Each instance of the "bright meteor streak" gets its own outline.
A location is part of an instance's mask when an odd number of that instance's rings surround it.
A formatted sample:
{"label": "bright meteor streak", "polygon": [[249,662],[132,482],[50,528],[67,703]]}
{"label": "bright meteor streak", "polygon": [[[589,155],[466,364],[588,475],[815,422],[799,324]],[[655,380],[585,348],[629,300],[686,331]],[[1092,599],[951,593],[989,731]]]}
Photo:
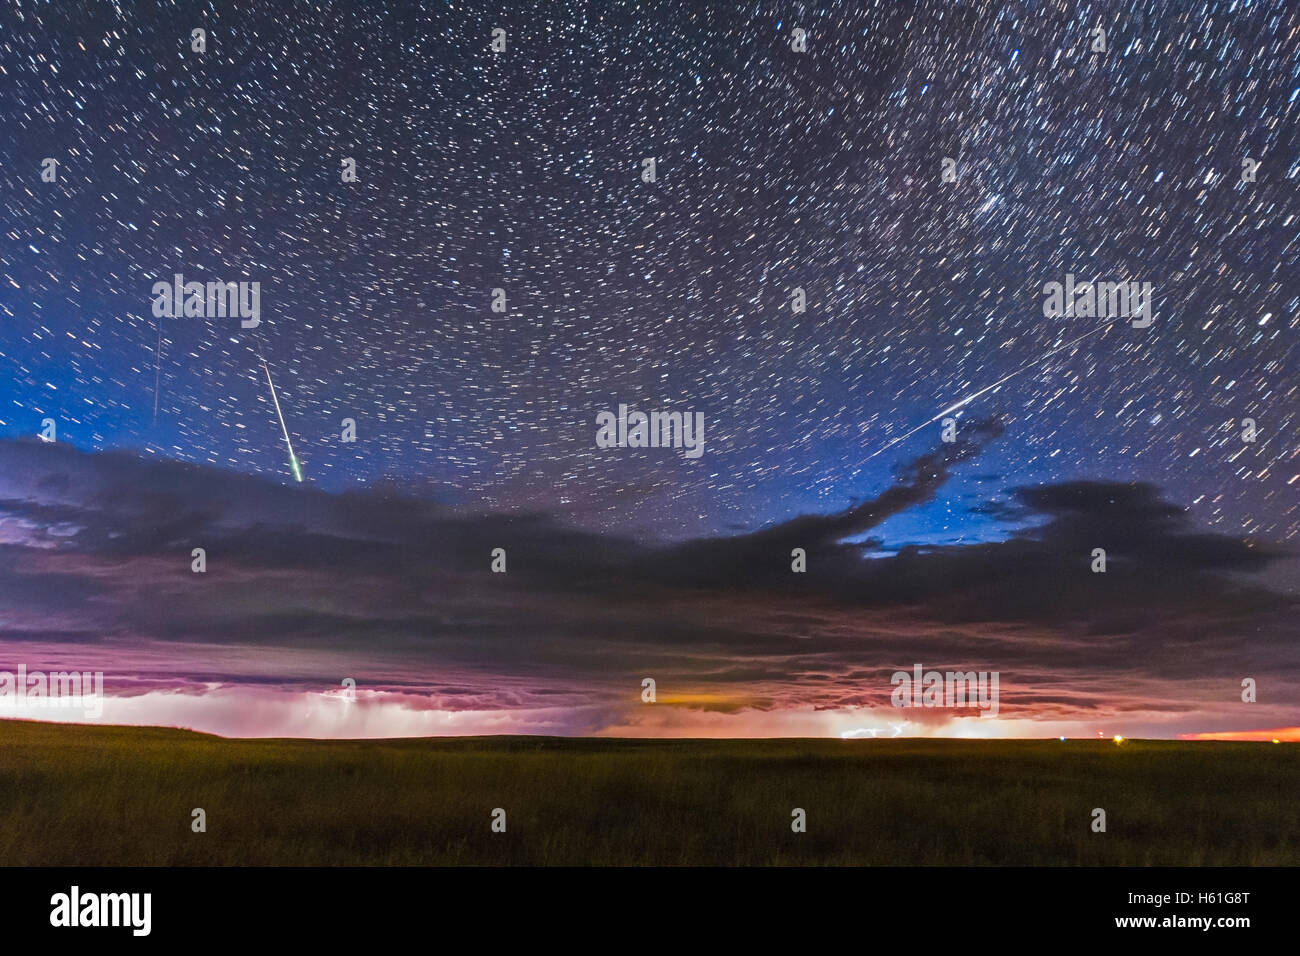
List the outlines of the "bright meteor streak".
{"label": "bright meteor streak", "polygon": [[889,442],[863,460],[867,461],[879,455],[947,415],[958,410],[1023,371],[1059,352],[1069,348],[1086,338],[1099,332],[1107,330],[1121,319],[1117,319],[1091,330],[1063,345],[1030,360],[992,384],[958,401],[915,428]]}
{"label": "bright meteor streak", "polygon": [[268,364],[261,350],[259,341],[258,346],[258,352],[263,364],[273,400],[274,405],[287,445],[291,470],[295,478],[300,483],[303,479],[299,463],[294,453],[290,437],[281,408]]}

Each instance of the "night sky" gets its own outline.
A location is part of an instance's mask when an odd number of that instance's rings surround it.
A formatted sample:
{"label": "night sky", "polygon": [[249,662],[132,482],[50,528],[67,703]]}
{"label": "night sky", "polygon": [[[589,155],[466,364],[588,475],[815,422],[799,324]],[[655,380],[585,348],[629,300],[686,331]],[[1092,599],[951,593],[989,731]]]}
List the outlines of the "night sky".
{"label": "night sky", "polygon": [[[116,719],[189,724],[223,732],[845,733],[889,697],[889,671],[913,663],[1001,670],[1007,729],[935,732],[1189,734],[1300,727],[1300,659],[1292,626],[1300,587],[1300,7],[1286,2],[801,4],[20,3],[0,13],[0,640],[11,659],[105,669],[110,691],[137,701]],[[154,318],[151,287],[177,273],[192,281],[260,281],[261,327],[246,331],[237,318]],[[619,407],[703,412],[705,452],[596,447],[596,415]],[[1066,277],[1152,283],[1154,323],[1043,314],[1044,285]],[[335,687],[346,674],[384,694],[363,700],[370,723],[313,724],[268,701]],[[652,718],[639,700],[642,674],[658,675],[663,703]],[[304,481],[295,481],[266,372],[269,368]],[[1242,676],[1274,681],[1256,706],[1239,701]],[[958,442],[941,443],[939,413],[974,395],[956,412]],[[210,572],[191,575],[190,548],[208,547]],[[1106,576],[1088,570],[1092,547],[1114,555]],[[809,549],[807,576],[789,572],[791,547]],[[487,571],[495,546],[511,553],[507,576]],[[40,178],[45,157],[60,161],[57,183]],[[57,422],[57,443],[38,441],[44,418]],[[489,49],[493,27],[508,31],[504,54]],[[506,290],[508,312],[490,311],[492,289]],[[358,182],[340,181],[343,159],[356,159]],[[356,420],[357,442],[340,441],[342,419]],[[193,28],[207,30],[207,52],[191,51]],[[446,729],[406,718],[436,712]]]}

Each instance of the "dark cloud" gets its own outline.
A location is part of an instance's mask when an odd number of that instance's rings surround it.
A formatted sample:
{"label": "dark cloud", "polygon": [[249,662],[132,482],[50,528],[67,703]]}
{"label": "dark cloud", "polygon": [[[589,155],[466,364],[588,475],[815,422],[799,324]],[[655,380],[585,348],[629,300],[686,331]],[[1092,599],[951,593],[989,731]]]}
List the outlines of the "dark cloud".
{"label": "dark cloud", "polygon": [[[1274,682],[1295,687],[1300,655],[1285,631],[1297,601],[1251,581],[1250,575],[1292,556],[1264,543],[1202,532],[1150,484],[1086,482],[1007,490],[1022,521],[1001,542],[904,548],[887,557],[861,539],[888,518],[936,498],[956,465],[972,459],[1000,430],[986,422],[964,429],[967,439],[912,461],[891,488],[838,514],[802,517],[753,533],[655,547],[575,529],[548,515],[475,514],[435,501],[395,496],[390,489],[336,495],[206,468],[22,441],[0,443],[0,599],[4,607],[3,643],[110,647],[127,685],[143,688],[174,682],[313,687],[342,673],[451,707],[571,706],[599,724],[636,693],[643,674],[655,674],[672,706],[711,712],[888,705],[891,671],[914,664],[1000,670],[1011,688],[1002,712],[1051,715],[1148,706],[1173,714],[1187,707],[1181,687],[1214,678],[1230,693],[1237,676],[1266,662]],[[490,573],[490,552],[506,548],[509,572]],[[808,573],[790,572],[790,550],[808,551]],[[190,551],[207,550],[208,573],[192,574]],[[1091,573],[1092,548],[1106,548],[1108,571]]]}

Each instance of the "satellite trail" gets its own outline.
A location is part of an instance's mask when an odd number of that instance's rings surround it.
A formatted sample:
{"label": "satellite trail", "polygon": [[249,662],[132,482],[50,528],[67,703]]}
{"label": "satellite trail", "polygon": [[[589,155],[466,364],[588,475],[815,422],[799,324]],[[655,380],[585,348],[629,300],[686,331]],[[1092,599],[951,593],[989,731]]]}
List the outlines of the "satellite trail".
{"label": "satellite trail", "polygon": [[157,317],[157,324],[156,370],[155,389],[154,424],[156,424],[159,410],[160,380],[161,364],[161,347],[162,343],[161,326],[161,317]]}
{"label": "satellite trail", "polygon": [[1089,336],[1108,329],[1124,317],[1120,317],[1089,331],[1065,344],[1032,359],[990,385],[958,401],[915,428],[889,442],[881,448],[866,457],[863,461],[869,461],[938,420],[955,411],[1027,369],[1057,353],[1071,347]]}

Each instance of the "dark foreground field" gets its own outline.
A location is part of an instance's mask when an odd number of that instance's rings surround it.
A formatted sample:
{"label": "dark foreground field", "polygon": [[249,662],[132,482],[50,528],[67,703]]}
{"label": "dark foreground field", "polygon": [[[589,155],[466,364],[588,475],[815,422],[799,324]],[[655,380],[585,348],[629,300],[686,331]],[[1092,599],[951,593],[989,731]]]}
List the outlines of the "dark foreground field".
{"label": "dark foreground field", "polygon": [[[1069,741],[839,740],[673,741],[531,738],[435,738],[381,741],[231,740],[175,730],[61,725],[0,721],[0,863],[7,865],[608,864],[867,864],[1296,865],[1300,858],[1300,747],[1294,744]],[[1092,811],[1099,806],[1107,813],[1107,832],[1091,832]],[[506,809],[507,833],[490,831],[491,811]],[[791,810],[807,811],[807,833],[791,832]],[[207,833],[191,832],[191,810],[206,810]]]}

